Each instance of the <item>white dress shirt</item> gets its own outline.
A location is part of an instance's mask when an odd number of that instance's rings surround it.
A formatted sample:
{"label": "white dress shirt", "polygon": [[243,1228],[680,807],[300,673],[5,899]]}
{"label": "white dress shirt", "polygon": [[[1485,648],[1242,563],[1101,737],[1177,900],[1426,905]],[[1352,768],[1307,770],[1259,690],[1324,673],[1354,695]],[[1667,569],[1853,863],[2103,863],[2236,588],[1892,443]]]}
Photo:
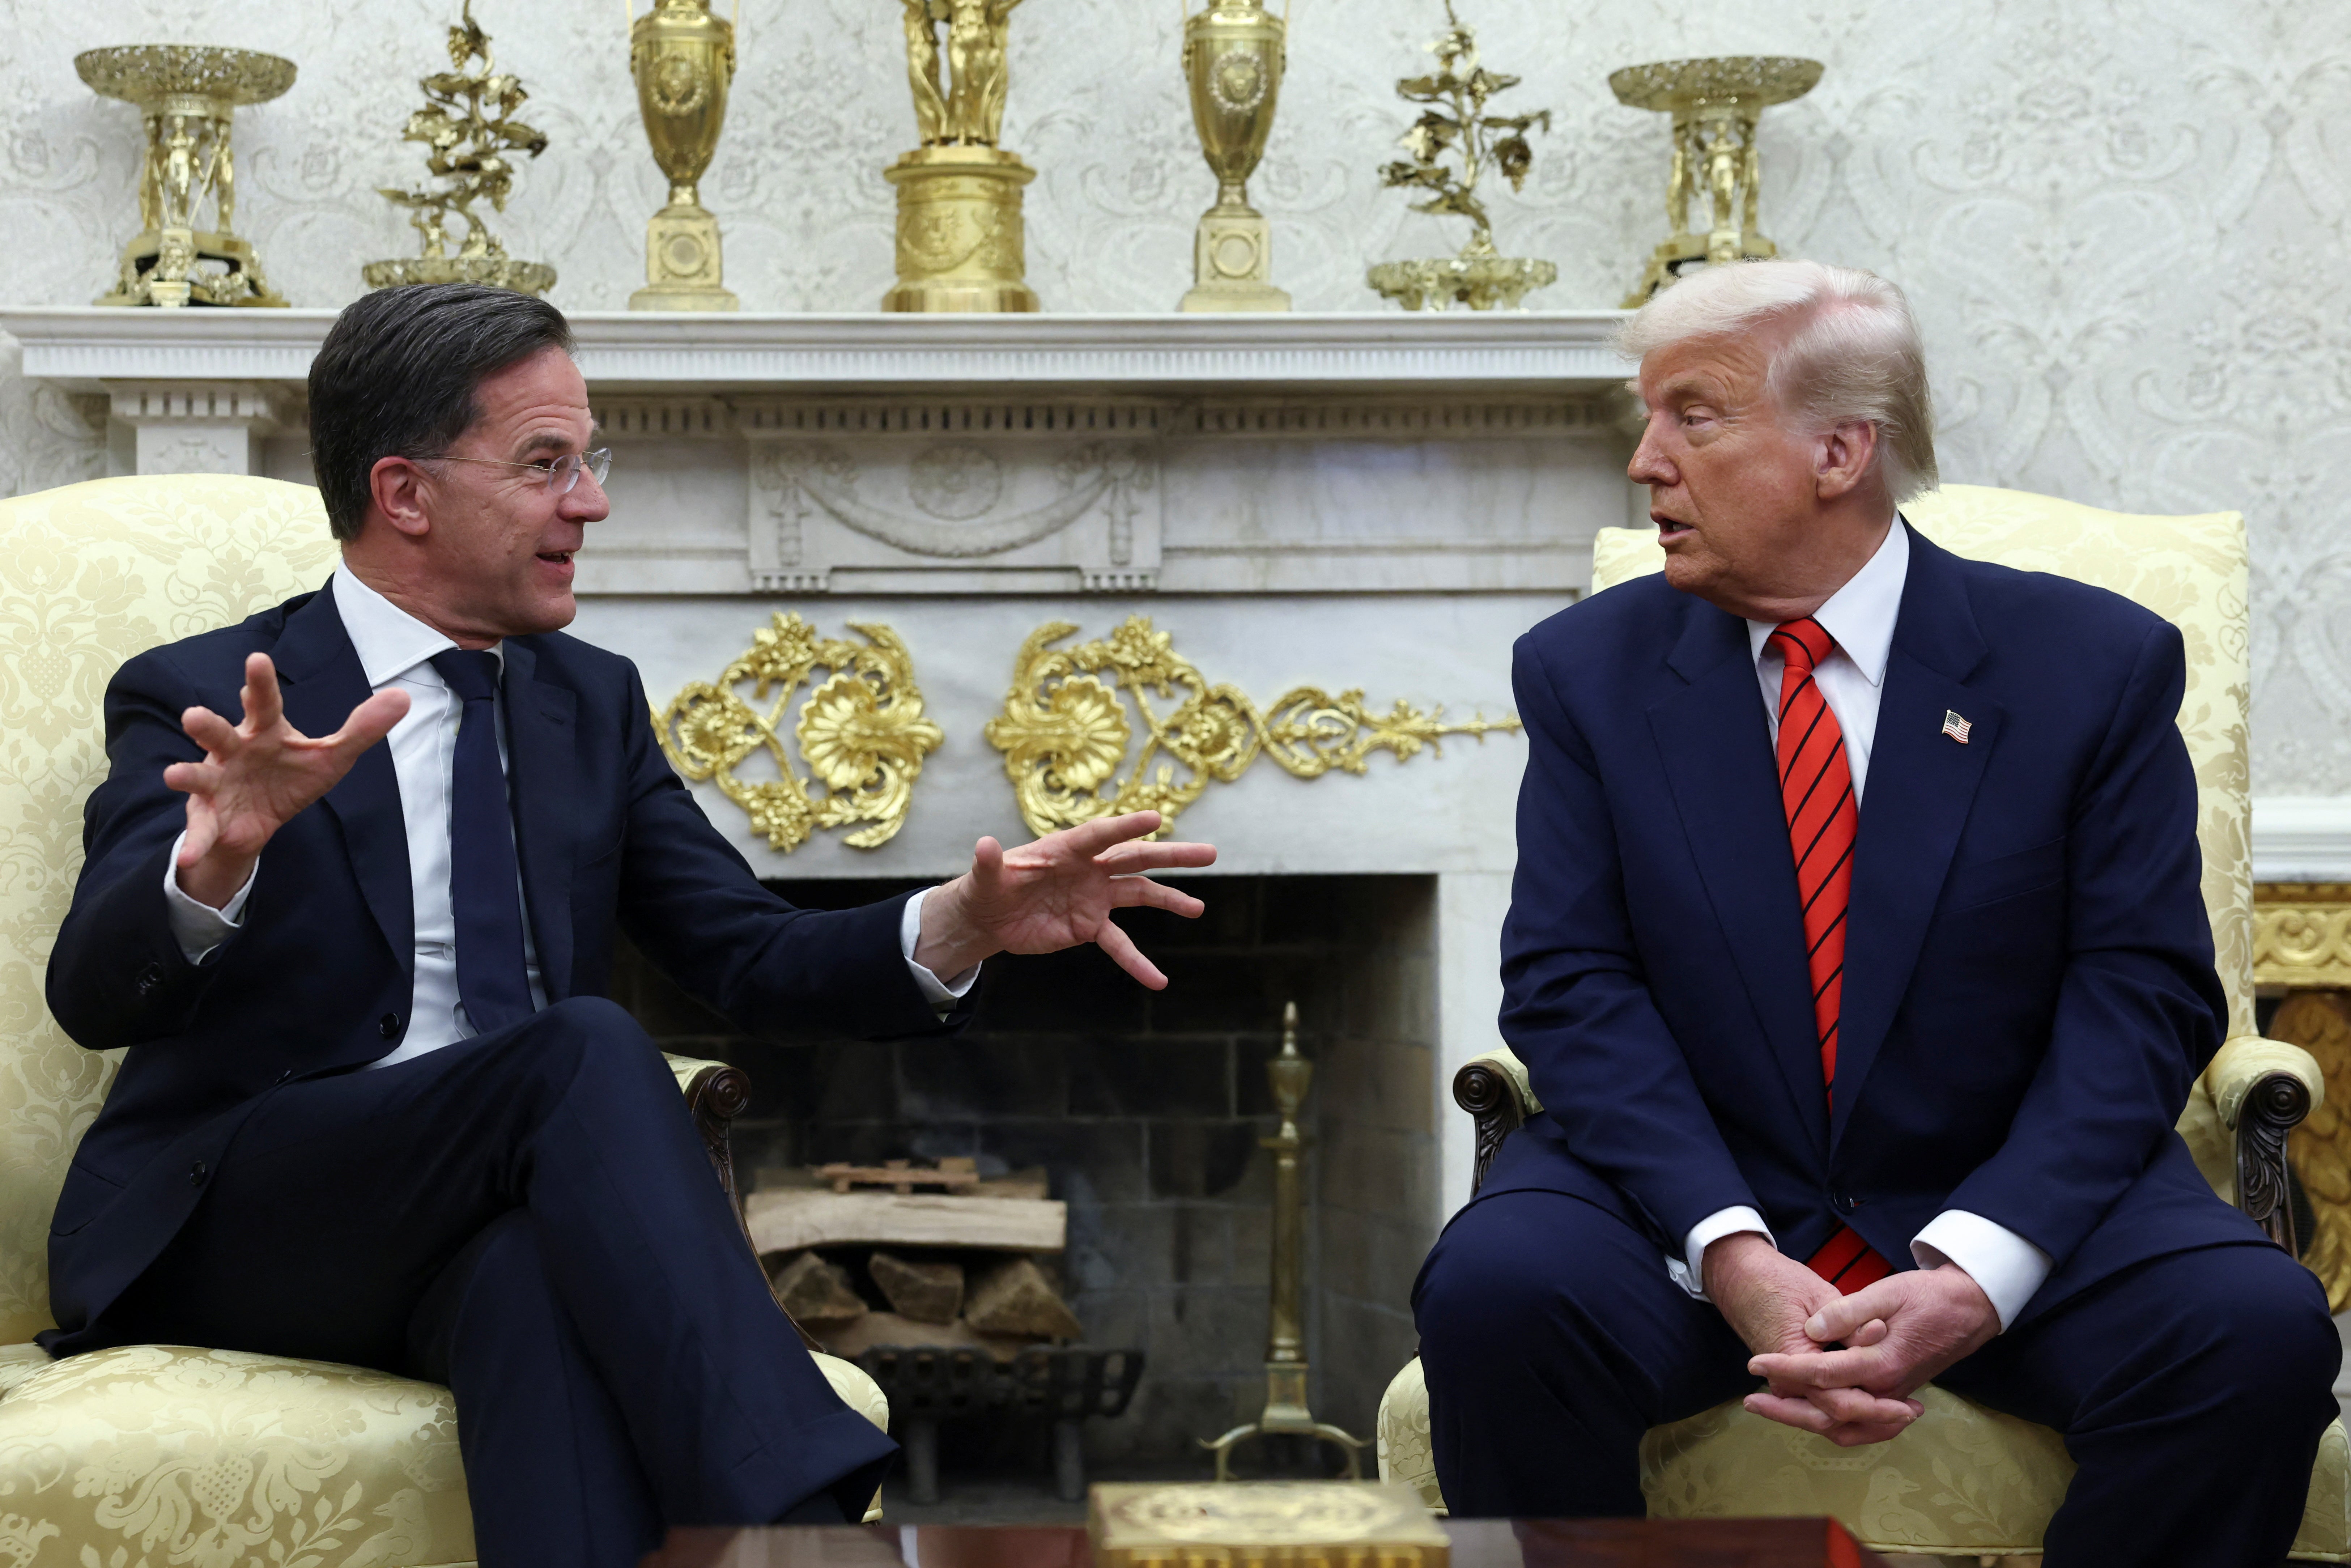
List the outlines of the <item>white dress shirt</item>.
{"label": "white dress shirt", "polygon": [[[1836,644],[1815,670],[1815,683],[1843,732],[1856,805],[1862,802],[1886,668],[1910,556],[1907,528],[1897,517],[1877,551],[1813,616]],[[2053,1267],[2050,1255],[2012,1231],[1970,1211],[1945,1210],[1929,1222],[1910,1242],[1913,1256],[1923,1269],[1950,1263],[1965,1270],[1990,1298],[2004,1330],[2037,1291]],[[1668,1272],[1693,1294],[1703,1296],[1700,1264],[1706,1246],[1726,1236],[1751,1230],[1773,1239],[1761,1215],[1752,1207],[1739,1205],[1708,1216],[1689,1231],[1680,1259],[1667,1257]],[[1746,624],[1774,747],[1785,662],[1769,640],[1777,623],[1750,620]]]}
{"label": "white dress shirt", "polygon": [[[456,734],[463,706],[429,660],[457,644],[384,598],[341,565],[330,580],[334,601],[372,691],[401,688],[410,696],[410,709],[386,737],[406,827],[415,945],[410,1026],[398,1047],[369,1066],[392,1067],[475,1034],[460,1002],[455,950],[456,930],[450,895],[450,812]],[[176,883],[177,842],[166,867],[165,894],[174,936],[191,963],[201,963],[236,929],[259,867],[225,906],[217,911],[188,895]],[[917,985],[935,1008],[945,1009],[971,988],[977,967],[946,984],[914,959],[925,893],[907,902],[900,926],[901,951]],[[534,1009],[546,1006],[546,993],[528,917],[523,933],[528,985]],[[504,722],[498,735],[501,762],[507,760]],[[496,699],[503,717],[503,692]]]}

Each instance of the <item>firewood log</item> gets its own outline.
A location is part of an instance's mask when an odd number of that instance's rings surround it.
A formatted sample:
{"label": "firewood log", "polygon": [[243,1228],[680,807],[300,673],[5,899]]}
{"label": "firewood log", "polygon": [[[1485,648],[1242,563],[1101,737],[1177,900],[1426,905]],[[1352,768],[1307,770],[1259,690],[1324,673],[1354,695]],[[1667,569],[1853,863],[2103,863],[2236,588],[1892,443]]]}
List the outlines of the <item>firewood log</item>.
{"label": "firewood log", "polygon": [[914,1322],[943,1324],[953,1322],[962,1310],[965,1295],[965,1280],[963,1267],[952,1262],[913,1261],[877,1250],[869,1257],[868,1270],[872,1281],[898,1313]]}
{"label": "firewood log", "polygon": [[856,1292],[846,1270],[827,1261],[814,1251],[805,1251],[782,1261],[771,1275],[774,1291],[788,1313],[803,1324],[844,1324],[864,1315],[869,1309]]}
{"label": "firewood log", "polygon": [[1082,1327],[1035,1262],[1023,1257],[999,1264],[979,1276],[971,1287],[965,1316],[974,1328],[985,1333],[1019,1335],[1030,1340],[1074,1340],[1082,1337]]}

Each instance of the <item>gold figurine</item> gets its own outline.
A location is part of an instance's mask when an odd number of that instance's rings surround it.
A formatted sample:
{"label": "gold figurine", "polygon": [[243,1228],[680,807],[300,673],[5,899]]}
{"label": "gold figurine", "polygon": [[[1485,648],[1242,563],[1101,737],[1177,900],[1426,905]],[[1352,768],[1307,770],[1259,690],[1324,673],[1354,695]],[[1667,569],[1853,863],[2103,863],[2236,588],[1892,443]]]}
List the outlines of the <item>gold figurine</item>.
{"label": "gold figurine", "polygon": [[1272,311],[1290,308],[1290,295],[1270,284],[1270,225],[1247,201],[1246,182],[1262,158],[1286,62],[1286,25],[1256,0],[1213,0],[1207,9],[1186,18],[1182,64],[1187,79],[1193,116],[1206,160],[1219,182],[1218,201],[1199,219],[1196,233],[1196,285],[1183,298],[1185,311]]}
{"label": "gold figurine", "polygon": [[1041,307],[1026,281],[1021,191],[1036,172],[998,145],[1008,82],[1006,50],[1009,15],[1020,0],[900,0],[909,76],[921,146],[885,169],[884,177],[897,189],[896,285],[885,294],[881,308],[887,312],[1034,312]]}
{"label": "gold figurine", "polygon": [[1270,1323],[1265,1368],[1269,1386],[1261,1416],[1200,1445],[1216,1454],[1216,1480],[1228,1482],[1230,1453],[1238,1441],[1259,1435],[1291,1434],[1338,1446],[1343,1452],[1348,1479],[1360,1479],[1360,1450],[1368,1445],[1338,1427],[1317,1421],[1309,1406],[1307,1386],[1309,1364],[1305,1354],[1303,1297],[1304,1239],[1302,1157],[1305,1143],[1297,1121],[1311,1082],[1314,1065],[1297,1051],[1298,1010],[1294,1000],[1284,1005],[1281,1052],[1267,1063],[1267,1078],[1280,1120],[1278,1134],[1259,1140],[1275,1157],[1270,1254]]}
{"label": "gold figurine", "polygon": [[739,300],[724,287],[718,221],[699,202],[697,184],[716,152],[737,62],[734,27],[711,13],[707,0],[655,0],[653,9],[631,23],[631,64],[643,120],[657,162],[671,183],[668,203],[647,223],[647,286],[631,296],[632,310],[736,310]]}
{"label": "gold figurine", "polygon": [[[1427,192],[1413,211],[1465,217],[1473,224],[1470,240],[1457,257],[1381,264],[1371,268],[1368,281],[1376,291],[1409,309],[1443,309],[1456,301],[1478,309],[1518,307],[1526,293],[1556,281],[1557,267],[1550,261],[1500,256],[1496,251],[1489,214],[1476,193],[1480,179],[1489,168],[1504,175],[1514,191],[1521,188],[1533,161],[1527,131],[1551,128],[1549,110],[1510,116],[1486,113],[1490,98],[1520,84],[1520,78],[1486,70],[1480,64],[1473,30],[1459,21],[1450,0],[1445,0],[1448,27],[1427,47],[1439,60],[1437,74],[1399,79],[1397,96],[1422,108],[1419,118],[1398,141],[1412,155],[1381,169],[1384,185]],[[1447,164],[1447,157],[1459,161],[1459,173]]]}
{"label": "gold figurine", "polygon": [[[410,211],[410,221],[423,237],[421,256],[374,262],[362,267],[363,281],[371,288],[422,283],[472,282],[537,295],[554,286],[556,271],[545,264],[512,259],[474,207],[481,202],[502,213],[513,184],[512,152],[538,156],[548,145],[547,136],[512,116],[528,96],[515,76],[496,72],[489,37],[471,16],[471,0],[465,0],[460,24],[448,29],[447,52],[453,69],[420,78],[428,104],[410,115],[402,139],[427,144],[429,172],[446,185],[442,191],[379,188],[379,194]],[[450,255],[452,217],[465,225],[455,255]]]}
{"label": "gold figurine", "polygon": [[[1792,57],[1729,57],[1670,61],[1625,68],[1611,74],[1608,81],[1618,100],[1630,107],[1673,114],[1674,148],[1666,201],[1671,233],[1657,246],[1624,307],[1635,309],[1689,268],[1745,259],[1776,257],[1777,246],[1757,230],[1760,170],[1756,143],[1757,122],[1764,107],[1802,97],[1816,84],[1823,68],[1819,61]],[[1690,200],[1703,192],[1710,209],[1711,225],[1705,233],[1692,232],[1688,222]]]}
{"label": "gold figurine", "polygon": [[[168,45],[93,49],[76,57],[77,72],[93,91],[137,105],[142,112],[146,141],[139,188],[141,231],[122,251],[115,290],[97,299],[99,305],[178,307],[196,305],[284,307],[287,302],[269,287],[250,243],[235,234],[235,193],[231,128],[234,108],[269,101],[287,92],[297,76],[294,63],[278,57],[237,49]],[[200,228],[200,211],[208,200],[214,208],[211,226]],[[219,263],[219,273],[198,270],[204,263]]]}

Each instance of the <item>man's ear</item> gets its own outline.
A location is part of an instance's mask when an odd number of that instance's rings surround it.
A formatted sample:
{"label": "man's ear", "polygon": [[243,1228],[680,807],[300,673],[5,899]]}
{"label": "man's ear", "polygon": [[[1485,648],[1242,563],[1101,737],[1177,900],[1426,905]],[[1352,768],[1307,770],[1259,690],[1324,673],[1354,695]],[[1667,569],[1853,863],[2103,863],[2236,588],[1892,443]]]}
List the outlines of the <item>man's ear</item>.
{"label": "man's ear", "polygon": [[1879,432],[1874,424],[1864,422],[1837,424],[1816,437],[1813,445],[1816,493],[1823,500],[1840,498],[1859,487],[1872,472]]}
{"label": "man's ear", "polygon": [[412,459],[398,455],[379,458],[371,470],[370,484],[373,511],[382,516],[391,527],[407,536],[422,538],[431,528],[426,508],[427,495],[434,477]]}

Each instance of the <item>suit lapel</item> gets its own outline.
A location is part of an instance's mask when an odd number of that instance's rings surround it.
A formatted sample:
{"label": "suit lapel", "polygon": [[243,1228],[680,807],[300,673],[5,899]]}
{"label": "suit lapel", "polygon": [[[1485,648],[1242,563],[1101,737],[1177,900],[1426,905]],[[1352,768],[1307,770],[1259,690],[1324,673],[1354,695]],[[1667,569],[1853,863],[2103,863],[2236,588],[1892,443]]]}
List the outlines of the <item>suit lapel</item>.
{"label": "suit lapel", "polygon": [[[1887,667],[1859,819],[1848,925],[1832,1146],[1841,1138],[1904,995],[1988,760],[1999,739],[2004,710],[1965,683],[1987,650],[1951,557],[1912,530],[1910,559]],[[1960,714],[1970,725],[1969,742],[1959,745],[1941,731],[1947,711]]]}
{"label": "suit lapel", "polygon": [[1690,622],[1667,664],[1690,685],[1647,710],[1672,794],[1703,882],[1754,1010],[1785,1080],[1796,1114],[1817,1150],[1824,1152],[1827,1135],[1824,1091],[1810,997],[1798,895],[1767,720],[1743,621],[1709,606],[1693,604]]}
{"label": "suit lapel", "polygon": [[536,680],[536,652],[519,640],[509,639],[505,644],[503,691],[507,714],[511,799],[516,802],[517,843],[527,908],[546,998],[550,1004],[569,997],[573,958],[569,891],[574,834],[561,806],[577,782],[573,737],[575,698],[571,691]]}
{"label": "suit lapel", "polygon": [[[365,901],[402,969],[413,977],[414,956],[413,913],[406,832],[396,775],[387,743],[369,747],[320,803],[338,823]],[[335,604],[331,583],[290,615],[272,655],[280,678],[287,721],[307,737],[332,735],[372,692]]]}

